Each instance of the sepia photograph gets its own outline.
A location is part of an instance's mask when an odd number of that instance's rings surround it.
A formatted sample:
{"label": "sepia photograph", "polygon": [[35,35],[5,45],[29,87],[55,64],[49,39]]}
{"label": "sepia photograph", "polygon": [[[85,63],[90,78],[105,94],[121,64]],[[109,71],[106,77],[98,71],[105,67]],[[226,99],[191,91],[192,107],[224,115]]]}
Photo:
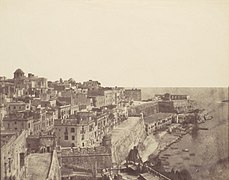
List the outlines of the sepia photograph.
{"label": "sepia photograph", "polygon": [[0,0],[0,115],[1,161],[0,172],[1,180],[229,180],[229,8],[229,0]]}

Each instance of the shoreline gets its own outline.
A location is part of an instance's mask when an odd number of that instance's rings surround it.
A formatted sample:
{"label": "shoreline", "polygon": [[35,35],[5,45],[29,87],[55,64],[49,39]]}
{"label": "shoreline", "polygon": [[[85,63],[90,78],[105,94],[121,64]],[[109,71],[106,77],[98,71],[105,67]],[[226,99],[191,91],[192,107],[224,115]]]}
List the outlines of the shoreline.
{"label": "shoreline", "polygon": [[[185,126],[181,124],[177,124],[177,127],[174,128],[179,130],[179,132],[173,132],[169,133],[167,130],[167,129],[163,131],[156,132],[155,136],[154,134],[153,136],[158,144],[156,145],[158,145],[156,149],[152,151],[148,157],[148,161],[150,161],[152,157],[153,158],[158,157],[162,152],[166,150],[171,146],[174,144],[178,143],[183,137],[189,133],[191,133],[193,129],[194,125],[195,124],[189,124],[184,127]],[[197,126],[203,124],[212,119],[207,120],[202,117],[201,120],[197,121]],[[173,125],[175,124],[171,124],[168,128]],[[150,137],[152,135],[150,135],[146,137]],[[156,137],[159,136],[159,138]]]}
{"label": "shoreline", "polygon": [[[181,124],[180,124],[175,128],[180,129],[180,132],[179,133],[174,133],[173,131],[172,133],[169,133],[167,131],[162,131],[155,135],[154,136],[158,144],[157,148],[154,151],[150,153],[150,155],[148,156],[148,161],[150,161],[156,157],[158,157],[162,152],[168,149],[170,146],[180,141],[183,138],[183,136],[191,132],[192,131],[192,126],[189,126],[184,129]],[[161,137],[157,138],[156,136],[159,135]],[[181,130],[181,128],[185,130]]]}

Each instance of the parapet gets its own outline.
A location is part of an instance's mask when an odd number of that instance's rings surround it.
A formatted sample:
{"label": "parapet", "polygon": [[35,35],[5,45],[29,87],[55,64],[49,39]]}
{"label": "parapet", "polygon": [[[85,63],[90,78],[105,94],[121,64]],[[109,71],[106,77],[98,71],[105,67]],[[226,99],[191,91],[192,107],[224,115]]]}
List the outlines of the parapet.
{"label": "parapet", "polygon": [[75,147],[71,148],[73,147],[62,148],[61,151],[61,156],[79,156],[96,155],[107,154],[111,154],[111,149],[107,147],[103,146],[97,146],[99,147],[89,148],[79,148]]}

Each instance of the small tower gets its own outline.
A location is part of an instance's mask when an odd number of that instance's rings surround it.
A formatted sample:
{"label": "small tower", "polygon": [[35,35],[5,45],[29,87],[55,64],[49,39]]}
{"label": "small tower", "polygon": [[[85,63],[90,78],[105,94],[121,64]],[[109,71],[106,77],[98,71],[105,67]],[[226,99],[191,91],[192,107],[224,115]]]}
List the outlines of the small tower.
{"label": "small tower", "polygon": [[20,79],[24,77],[24,73],[21,69],[17,69],[14,73],[14,79]]}

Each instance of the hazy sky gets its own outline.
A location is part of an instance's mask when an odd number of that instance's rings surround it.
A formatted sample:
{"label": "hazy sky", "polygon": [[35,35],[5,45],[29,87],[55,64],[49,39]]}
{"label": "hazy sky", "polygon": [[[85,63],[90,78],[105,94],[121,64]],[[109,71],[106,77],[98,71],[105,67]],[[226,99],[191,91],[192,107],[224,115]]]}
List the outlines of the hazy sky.
{"label": "hazy sky", "polygon": [[67,79],[71,77],[78,81],[83,81],[91,79],[98,80],[105,86],[113,85],[134,87],[143,86],[229,86],[229,0],[102,0],[0,0],[0,76],[4,75],[10,78],[15,70],[20,67],[26,73],[31,72],[39,76],[44,76],[51,80],[56,80],[60,78]]}

